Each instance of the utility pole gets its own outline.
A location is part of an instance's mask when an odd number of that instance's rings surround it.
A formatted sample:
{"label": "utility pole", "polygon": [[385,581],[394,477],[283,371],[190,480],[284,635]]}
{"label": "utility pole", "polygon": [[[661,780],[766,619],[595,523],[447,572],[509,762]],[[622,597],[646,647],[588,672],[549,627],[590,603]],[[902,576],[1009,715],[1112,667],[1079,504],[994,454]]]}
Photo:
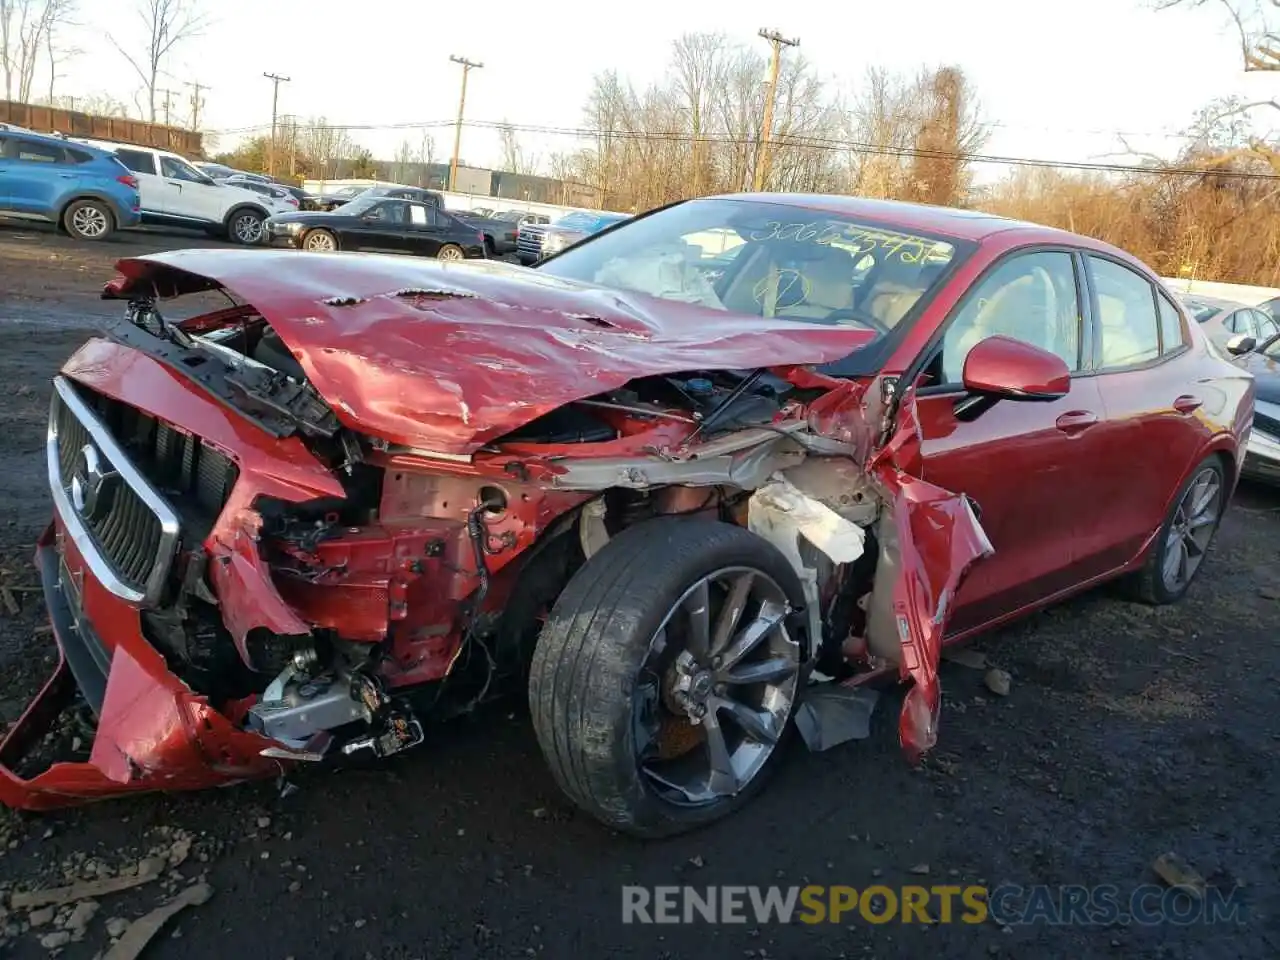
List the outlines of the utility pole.
{"label": "utility pole", "polygon": [[469,71],[473,68],[483,68],[484,64],[480,62],[472,62],[465,58],[450,54],[450,60],[463,66],[460,98],[455,131],[455,140],[450,170],[449,191],[456,191],[457,171],[459,160],[461,134],[466,94],[467,82]]}
{"label": "utility pole", "polygon": [[275,172],[277,122],[278,110],[278,93],[280,82],[290,82],[291,78],[264,72],[263,76],[273,82],[272,116],[269,148],[268,169],[269,175],[274,176]]}
{"label": "utility pole", "polygon": [[170,126],[172,98],[175,92],[171,90],[162,88],[157,88],[156,92],[164,95],[163,112],[165,126]]}
{"label": "utility pole", "polygon": [[199,119],[203,104],[201,95],[201,91],[212,89],[207,85],[197,82],[184,82],[184,85],[192,89],[191,102],[191,130],[198,132],[200,128]]}
{"label": "utility pole", "polygon": [[770,72],[762,128],[761,147],[755,168],[753,189],[758,192],[764,189],[765,180],[769,170],[773,119],[777,85],[779,78],[782,47],[795,47],[799,45],[799,39],[786,39],[776,30],[760,29],[757,35],[770,42],[772,49]]}

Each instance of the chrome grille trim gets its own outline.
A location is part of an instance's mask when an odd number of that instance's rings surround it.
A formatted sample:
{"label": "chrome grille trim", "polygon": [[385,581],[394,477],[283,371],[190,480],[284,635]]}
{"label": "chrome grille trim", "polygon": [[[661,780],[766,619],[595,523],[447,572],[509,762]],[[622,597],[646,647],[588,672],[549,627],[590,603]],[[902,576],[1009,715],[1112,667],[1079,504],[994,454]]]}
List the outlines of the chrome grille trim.
{"label": "chrome grille trim", "polygon": [[[66,377],[54,377],[46,446],[47,465],[51,494],[57,516],[95,578],[114,595],[135,606],[154,606],[161,599],[180,539],[179,515],[131,462],[124,450]],[[73,429],[82,430],[124,483],[129,495],[99,524],[111,541],[116,558],[99,541],[99,535],[76,509],[71,499],[71,478],[64,475],[75,464],[75,451],[60,449],[60,419],[64,410],[74,417]],[[141,552],[144,541],[129,541],[129,528],[149,519],[148,511],[159,526],[153,558],[143,579],[131,579],[121,568],[121,562],[138,569],[147,559]]]}

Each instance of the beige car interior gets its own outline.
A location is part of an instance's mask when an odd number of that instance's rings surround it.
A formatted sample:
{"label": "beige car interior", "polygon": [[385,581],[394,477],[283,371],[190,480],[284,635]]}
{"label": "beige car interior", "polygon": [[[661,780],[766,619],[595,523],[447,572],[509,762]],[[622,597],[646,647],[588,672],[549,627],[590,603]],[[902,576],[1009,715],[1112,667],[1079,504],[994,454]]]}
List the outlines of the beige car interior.
{"label": "beige car interior", "polygon": [[[1136,302],[1135,298],[1098,290],[1098,296],[1102,367],[1118,367],[1150,361],[1158,357],[1158,345],[1153,304],[1149,295]],[[1145,338],[1136,332],[1142,329],[1149,329],[1150,335]]]}
{"label": "beige car interior", "polygon": [[1060,356],[1072,370],[1077,368],[1079,319],[1073,277],[1059,289],[1048,269],[1028,257],[1014,261],[983,283],[978,295],[968,302],[945,333],[943,343],[943,383],[959,383],[962,379],[964,360],[974,345],[991,336],[1002,335],[1015,338]]}

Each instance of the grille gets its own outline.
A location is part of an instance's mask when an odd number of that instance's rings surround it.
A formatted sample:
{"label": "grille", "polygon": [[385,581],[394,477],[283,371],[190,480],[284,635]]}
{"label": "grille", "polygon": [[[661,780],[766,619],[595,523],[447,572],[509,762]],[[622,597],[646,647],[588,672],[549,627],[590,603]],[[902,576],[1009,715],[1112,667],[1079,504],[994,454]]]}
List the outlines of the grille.
{"label": "grille", "polygon": [[545,230],[543,226],[523,225],[519,228],[517,235],[517,251],[522,254],[526,254],[536,257],[541,256],[542,243]]}
{"label": "grille", "polygon": [[162,594],[182,530],[202,540],[225,505],[239,476],[235,463],[211,445],[147,413],[60,378],[56,380],[49,435],[49,462],[51,487],[59,514],[97,578],[116,594],[136,602],[156,602]]}

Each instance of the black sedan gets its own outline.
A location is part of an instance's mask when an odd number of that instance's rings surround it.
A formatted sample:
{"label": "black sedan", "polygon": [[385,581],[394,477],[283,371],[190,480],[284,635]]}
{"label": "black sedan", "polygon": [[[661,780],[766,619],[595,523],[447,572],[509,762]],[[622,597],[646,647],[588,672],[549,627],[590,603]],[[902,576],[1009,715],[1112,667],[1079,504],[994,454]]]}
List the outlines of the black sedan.
{"label": "black sedan", "polygon": [[480,231],[463,223],[432,204],[375,196],[361,197],[330,212],[304,212],[276,215],[267,220],[264,235],[270,245],[322,252],[361,250],[435,257],[444,261],[485,257],[484,239]]}

